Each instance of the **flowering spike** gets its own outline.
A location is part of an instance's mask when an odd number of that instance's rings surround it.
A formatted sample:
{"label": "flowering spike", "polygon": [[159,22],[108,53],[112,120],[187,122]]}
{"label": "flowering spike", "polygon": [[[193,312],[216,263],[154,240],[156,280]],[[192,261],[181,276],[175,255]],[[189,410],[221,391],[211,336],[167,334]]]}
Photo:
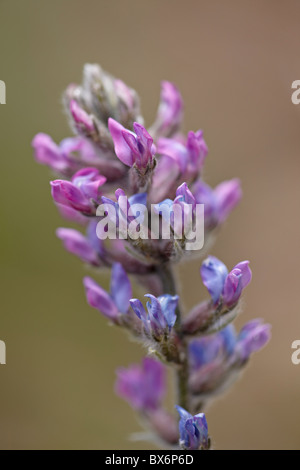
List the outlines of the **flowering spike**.
{"label": "flowering spike", "polygon": [[[240,200],[242,194],[239,179],[234,179],[223,182],[213,189],[202,180],[204,164],[208,153],[202,130],[191,131],[185,136],[180,133],[183,115],[183,100],[175,85],[165,81],[161,83],[161,95],[156,120],[148,132],[143,125],[138,96],[135,91],[96,64],[85,64],[82,85],[70,84],[64,95],[64,104],[74,136],[65,139],[57,145],[47,134],[38,133],[32,142],[36,161],[46,165],[60,176],[51,183],[52,196],[62,216],[85,227],[86,235],[71,228],[58,228],[57,233],[66,249],[94,267],[111,267],[110,292],[105,290],[88,276],[83,281],[88,303],[117,325],[126,328],[135,338],[144,342],[149,354],[174,367],[179,401],[179,432],[176,416],[163,409],[162,402],[165,395],[166,372],[163,366],[152,358],[146,358],[141,365],[133,365],[117,372],[116,392],[127,401],[140,413],[144,423],[163,443],[163,448],[179,446],[186,450],[210,449],[206,418],[203,413],[193,414],[211,400],[239,375],[253,353],[262,348],[270,339],[270,325],[254,320],[246,324],[238,335],[231,323],[239,311],[242,291],[250,283],[252,275],[248,261],[239,262],[231,271],[217,258],[210,256],[201,264],[201,278],[211,297],[197,304],[187,316],[182,314],[173,273],[173,263],[200,250],[212,231],[223,223]],[[127,273],[133,274],[148,294],[145,307],[140,300],[132,298],[132,287]]]}

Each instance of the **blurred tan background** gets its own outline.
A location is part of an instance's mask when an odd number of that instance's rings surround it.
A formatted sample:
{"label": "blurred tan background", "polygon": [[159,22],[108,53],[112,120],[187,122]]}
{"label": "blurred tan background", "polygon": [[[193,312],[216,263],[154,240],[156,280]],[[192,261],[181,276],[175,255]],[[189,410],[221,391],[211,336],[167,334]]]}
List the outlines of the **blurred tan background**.
{"label": "blurred tan background", "polygon": [[[244,191],[243,202],[230,218],[212,251],[231,267],[242,259],[250,259],[254,276],[244,298],[244,310],[238,326],[255,317],[262,317],[273,324],[273,340],[264,351],[254,356],[241,381],[208,411],[209,429],[217,449],[300,449],[300,367],[291,364],[291,342],[300,338],[299,275],[299,199],[300,107],[291,103],[291,83],[300,77],[300,3],[296,1],[275,2],[271,0],[222,1],[126,0],[0,0],[0,77],[7,85],[7,104],[0,107],[1,182],[0,187],[1,226],[1,301],[0,338],[7,344],[7,366],[0,366],[0,449],[127,449],[150,448],[149,444],[129,442],[128,435],[140,429],[129,406],[113,394],[115,368],[138,361],[143,356],[141,348],[107,325],[105,320],[86,304],[81,280],[86,270],[78,260],[65,252],[54,234],[57,226],[64,225],[51,201],[49,186],[50,171],[34,162],[30,145],[33,136],[40,131],[50,133],[57,142],[70,134],[62,112],[61,93],[68,83],[80,81],[84,62],[98,62],[106,69],[138,90],[147,122],[151,123],[157,107],[161,79],[177,82],[186,104],[185,130],[203,128],[210,151],[205,170],[206,179],[212,186],[224,179],[240,176]],[[183,297],[188,308],[199,301],[199,261],[180,268]],[[108,282],[104,274],[98,280]]]}

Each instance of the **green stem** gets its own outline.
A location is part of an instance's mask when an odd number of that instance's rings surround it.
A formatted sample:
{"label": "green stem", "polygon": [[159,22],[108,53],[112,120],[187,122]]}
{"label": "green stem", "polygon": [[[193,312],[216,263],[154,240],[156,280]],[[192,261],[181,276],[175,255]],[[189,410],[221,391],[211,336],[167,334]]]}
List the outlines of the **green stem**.
{"label": "green stem", "polygon": [[[180,363],[176,371],[178,388],[178,404],[183,408],[188,410],[189,406],[188,379],[188,365],[187,342],[182,332],[181,326],[182,318],[182,314],[179,302],[176,311],[177,319],[174,328],[177,334],[180,351],[179,355]],[[165,263],[160,265],[157,271],[163,285],[164,293],[172,296],[177,294],[176,282],[173,270],[169,263]]]}

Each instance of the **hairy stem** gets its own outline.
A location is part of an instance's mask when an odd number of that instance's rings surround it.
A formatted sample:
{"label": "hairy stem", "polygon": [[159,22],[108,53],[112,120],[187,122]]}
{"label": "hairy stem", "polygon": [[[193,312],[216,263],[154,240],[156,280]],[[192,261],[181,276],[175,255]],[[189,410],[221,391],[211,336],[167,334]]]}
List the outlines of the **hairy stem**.
{"label": "hairy stem", "polygon": [[[176,371],[177,375],[178,397],[178,404],[182,407],[188,410],[189,406],[188,379],[188,364],[187,341],[183,334],[181,325],[182,321],[182,314],[180,305],[178,304],[176,311],[177,317],[174,328],[177,334],[179,343],[180,353],[179,357],[180,359],[180,364]],[[169,263],[165,263],[160,265],[157,271],[163,285],[164,293],[171,295],[177,295],[176,281],[172,267]]]}

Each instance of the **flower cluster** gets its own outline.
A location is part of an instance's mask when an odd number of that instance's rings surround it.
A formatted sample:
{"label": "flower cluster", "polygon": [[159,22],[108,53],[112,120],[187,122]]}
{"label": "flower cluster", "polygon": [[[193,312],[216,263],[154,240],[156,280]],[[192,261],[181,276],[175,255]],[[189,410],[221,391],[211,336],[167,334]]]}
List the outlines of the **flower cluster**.
{"label": "flower cluster", "polygon": [[[270,339],[270,326],[259,320],[249,321],[238,334],[231,323],[240,310],[240,298],[252,275],[248,261],[240,261],[230,272],[223,262],[212,256],[207,257],[202,263],[199,273],[210,297],[195,306],[187,315],[183,315],[174,274],[174,264],[186,258],[188,253],[187,242],[197,220],[199,204],[203,207],[205,246],[216,229],[221,226],[241,199],[241,188],[238,178],[222,182],[214,189],[204,182],[202,172],[209,151],[202,130],[189,131],[186,136],[182,133],[183,101],[178,88],[170,82],[162,81],[160,101],[155,121],[146,129],[137,92],[96,65],[87,64],[84,68],[82,85],[71,84],[64,93],[64,106],[74,135],[57,144],[46,133],[37,134],[32,143],[36,160],[50,168],[55,175],[51,185],[51,192],[55,205],[66,220],[79,223],[82,229],[58,228],[57,235],[67,250],[95,269],[111,269],[111,282],[109,293],[90,277],[85,277],[83,282],[88,303],[112,323],[126,330],[146,347],[148,355],[141,364],[118,369],[115,392],[127,401],[139,414],[143,422],[155,435],[163,446],[188,450],[203,450],[211,448],[207,422],[203,407],[223,390],[243,369],[253,352],[260,350]],[[164,407],[167,383],[167,365],[177,374],[177,413],[168,411]],[[160,223],[169,225],[170,237],[165,240],[160,231],[153,237],[146,236],[152,229],[147,222],[152,205]],[[133,299],[132,288],[133,278],[141,286],[141,296]],[[142,208],[137,219],[133,210],[135,204]],[[133,234],[129,240],[125,233],[129,226]],[[112,226],[117,234],[116,238],[110,236]]]}

